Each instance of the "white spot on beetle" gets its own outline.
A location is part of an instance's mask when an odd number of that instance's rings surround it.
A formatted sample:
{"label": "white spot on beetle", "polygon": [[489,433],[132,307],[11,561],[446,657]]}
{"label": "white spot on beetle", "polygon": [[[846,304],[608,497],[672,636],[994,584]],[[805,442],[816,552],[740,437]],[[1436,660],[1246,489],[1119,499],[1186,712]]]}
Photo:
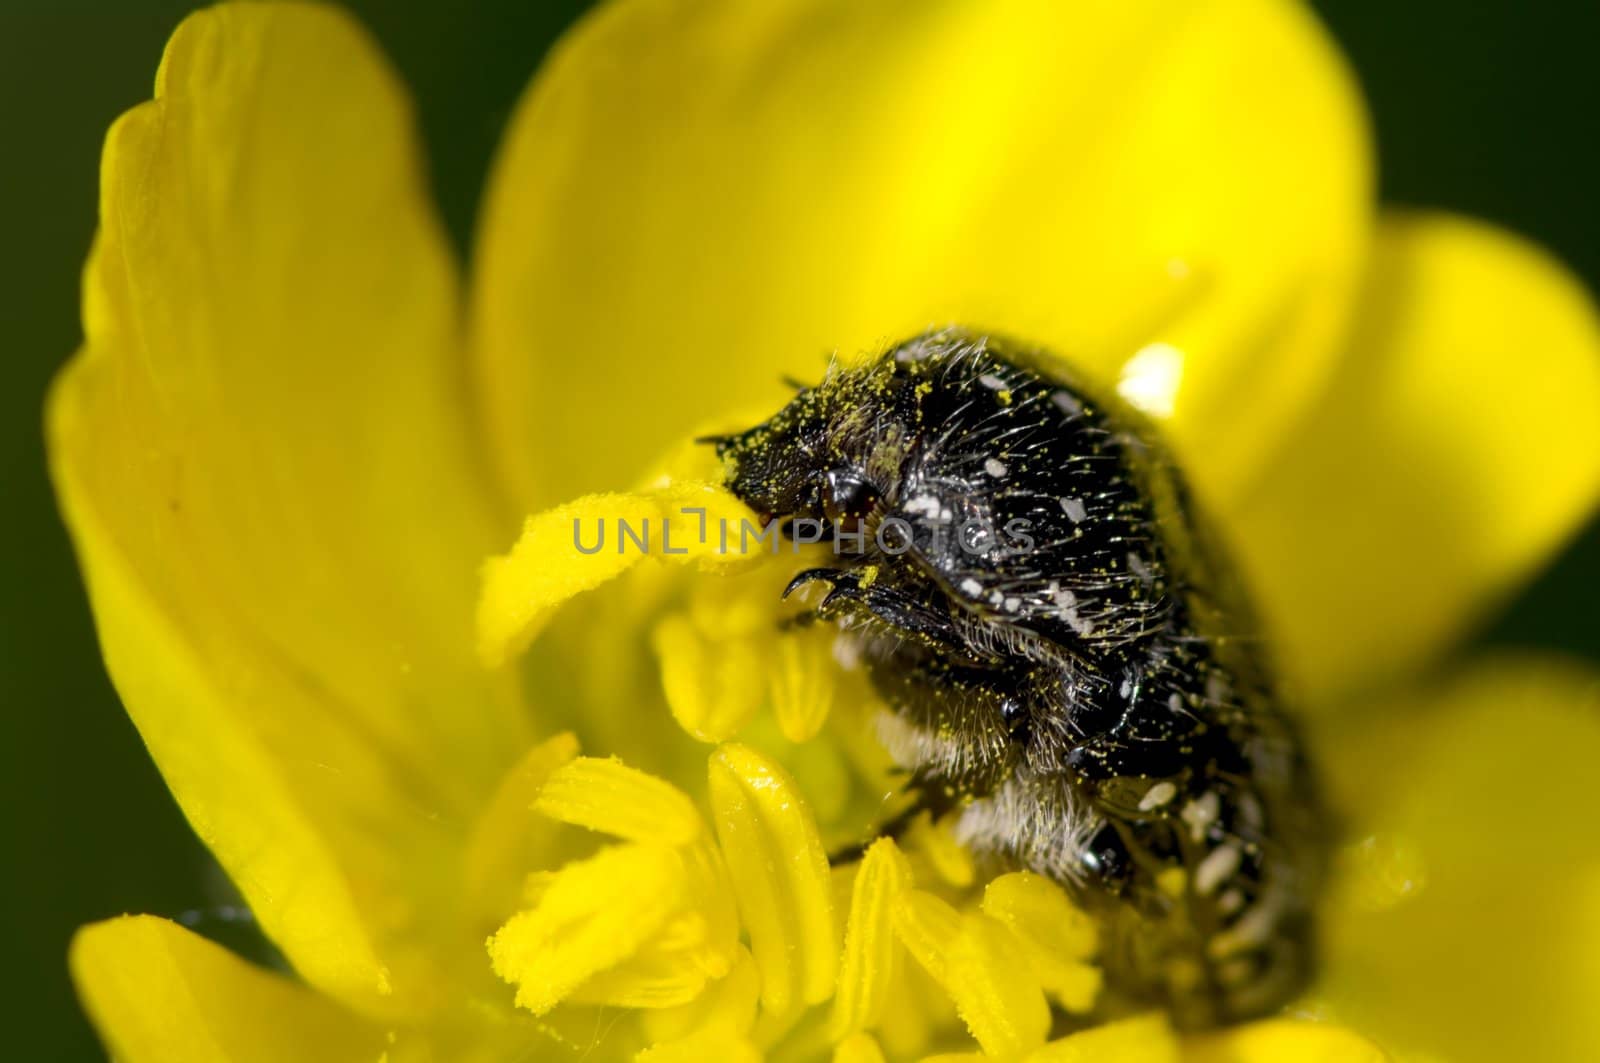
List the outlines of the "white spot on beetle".
{"label": "white spot on beetle", "polygon": [[1196,869],[1193,881],[1195,894],[1206,897],[1238,870],[1242,856],[1239,850],[1231,844],[1227,844],[1210,851]]}
{"label": "white spot on beetle", "polygon": [[987,474],[997,479],[1004,478],[1009,472],[1008,466],[1003,462],[996,458],[990,457],[984,461],[984,468]]}
{"label": "white spot on beetle", "polygon": [[1211,939],[1206,948],[1207,954],[1216,959],[1223,959],[1239,952],[1259,946],[1270,937],[1282,914],[1285,899],[1280,893],[1270,893],[1238,918],[1234,925]]}
{"label": "white spot on beetle", "polygon": [[1130,551],[1127,556],[1128,568],[1143,582],[1151,585],[1154,581],[1154,573],[1144,559],[1136,553]]}
{"label": "white spot on beetle", "polygon": [[1075,417],[1083,413],[1084,408],[1082,402],[1069,392],[1061,389],[1051,394],[1051,402],[1069,416]]}
{"label": "white spot on beetle", "polygon": [[1242,825],[1253,831],[1261,831],[1265,825],[1264,814],[1260,801],[1252,794],[1246,793],[1240,795],[1238,799],[1239,819]]}
{"label": "white spot on beetle", "polygon": [[1177,787],[1173,782],[1164,780],[1156,783],[1147,790],[1137,806],[1139,811],[1146,812],[1162,807],[1171,801],[1177,795]]}
{"label": "white spot on beetle", "polygon": [[1062,619],[1081,637],[1087,637],[1094,629],[1093,622],[1079,615],[1077,598],[1071,590],[1058,588],[1052,583],[1051,597],[1058,616]]}
{"label": "white spot on beetle", "polygon": [[1216,791],[1208,791],[1199,798],[1189,801],[1180,812],[1180,816],[1190,828],[1190,836],[1193,841],[1198,842],[1204,838],[1207,829],[1217,818],[1220,813],[1220,799]]}
{"label": "white spot on beetle", "polygon": [[1075,523],[1080,523],[1087,517],[1086,506],[1081,498],[1061,498],[1060,504],[1067,517]]}

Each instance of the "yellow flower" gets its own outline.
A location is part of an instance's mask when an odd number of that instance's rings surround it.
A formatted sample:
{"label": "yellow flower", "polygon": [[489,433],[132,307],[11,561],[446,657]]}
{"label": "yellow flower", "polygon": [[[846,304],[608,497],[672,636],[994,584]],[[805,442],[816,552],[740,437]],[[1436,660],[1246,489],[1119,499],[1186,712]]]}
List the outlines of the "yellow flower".
{"label": "yellow flower", "polygon": [[[259,970],[167,920],[135,915],[84,928],[70,957],[82,1000],[113,1054],[124,1060],[644,1058],[912,1058],[930,1051],[1075,1061],[1383,1059],[1348,1023],[1401,1059],[1600,1059],[1600,850],[1586,778],[1600,747],[1594,673],[1536,657],[1441,666],[1441,652],[1569,534],[1600,488],[1600,331],[1583,292],[1539,251],[1484,225],[1434,214],[1373,212],[1365,125],[1346,70],[1308,13],[1279,0],[1115,4],[636,0],[601,6],[556,50],[516,113],[494,171],[466,297],[428,202],[404,93],[368,38],[336,10],[304,5],[226,5],[191,17],[168,44],[151,101],[117,121],[105,145],[100,232],[84,276],[85,343],[49,399],[51,461],[115,684],[179,803],[294,970]],[[867,822],[886,791],[882,753],[860,728],[867,694],[817,640],[774,632],[771,566],[581,566],[551,550],[563,500],[644,482],[651,490],[609,500],[645,514],[715,490],[652,477],[693,463],[669,451],[705,422],[776,407],[780,373],[814,378],[825,351],[860,352],[948,320],[994,327],[1059,351],[1163,413],[1179,457],[1235,547],[1352,832],[1342,891],[1328,906],[1321,980],[1292,1016],[1179,1043],[1160,1016],[1138,1016],[1051,1040],[1051,1011],[1084,1012],[1099,991],[1092,930],[1053,884],[1020,874],[982,883],[937,823],[830,870],[824,854]],[[539,511],[489,577],[478,604],[479,566]],[[525,648],[520,668],[481,665]]]}

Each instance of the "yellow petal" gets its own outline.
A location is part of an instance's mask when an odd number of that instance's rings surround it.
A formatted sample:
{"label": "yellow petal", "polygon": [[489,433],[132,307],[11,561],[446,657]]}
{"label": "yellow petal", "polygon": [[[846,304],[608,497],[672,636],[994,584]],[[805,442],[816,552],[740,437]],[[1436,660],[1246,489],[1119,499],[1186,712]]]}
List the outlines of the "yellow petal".
{"label": "yellow petal", "polygon": [[701,741],[718,742],[736,735],[766,700],[768,661],[763,653],[767,643],[743,638],[712,640],[697,628],[688,617],[675,613],[664,618],[653,630],[651,642],[660,666],[663,691],[675,720],[688,733]]}
{"label": "yellow petal", "polygon": [[771,1012],[784,1013],[797,1003],[814,1004],[826,999],[834,988],[836,954],[828,866],[814,820],[801,793],[781,767],[751,749],[733,744],[721,746],[709,759],[709,792],[718,837],[727,861],[739,907],[762,978],[762,1001]]}
{"label": "yellow petal", "polygon": [[516,1003],[539,1014],[548,1011],[589,978],[630,958],[667,922],[679,905],[686,884],[682,859],[670,848],[642,845],[622,845],[605,849],[592,858],[567,865],[545,891],[534,909],[517,914],[489,940],[489,952],[496,974],[517,986]]}
{"label": "yellow petal", "polygon": [[[1028,1056],[1029,1063],[1180,1063],[1179,1044],[1164,1015],[1154,1013],[1103,1024],[1049,1043]],[[1281,1063],[1295,1063],[1295,1057],[1284,1057]]]}
{"label": "yellow petal", "polygon": [[152,916],[128,916],[84,927],[73,939],[70,960],[73,977],[85,1007],[111,1055],[125,1063],[263,1063],[291,1059],[309,1062],[377,1059],[384,1045],[384,1032],[361,1021],[332,1002],[280,976],[252,966],[218,946],[174,924]]}
{"label": "yellow petal", "polygon": [[1389,1057],[1373,1044],[1351,1031],[1329,1024],[1280,1019],[1257,1022],[1221,1033],[1190,1039],[1184,1044],[1183,1063],[1386,1063]]}
{"label": "yellow petal", "polygon": [[883,837],[872,844],[862,858],[853,886],[831,1026],[835,1037],[873,1027],[879,1019],[900,963],[900,947],[894,933],[893,914],[899,898],[912,887],[911,866],[890,837]]}
{"label": "yellow petal", "polygon": [[776,640],[776,659],[772,665],[771,694],[773,709],[781,732],[790,742],[805,742],[815,736],[825,722],[834,701],[837,666],[833,658],[832,646],[837,633],[827,626],[814,626],[788,631]]}
{"label": "yellow petal", "polygon": [[506,480],[530,508],[630,479],[669,441],[715,411],[781,402],[780,371],[814,379],[832,350],[852,355],[947,321],[994,329],[1054,348],[1109,384],[1141,348],[1158,343],[1186,355],[1175,418],[1202,487],[1220,489],[1235,478],[1319,379],[1349,300],[1365,237],[1369,180],[1365,128],[1348,76],[1322,31],[1300,6],[1271,0],[1222,0],[1175,11],[1157,0],[1092,5],[1036,0],[879,4],[810,0],[749,4],[676,1],[600,7],[560,44],[518,108],[496,165],[478,242],[473,330],[492,438]]}
{"label": "yellow petal", "polygon": [[1351,837],[1378,841],[1355,849],[1355,860],[1399,861],[1399,866],[1358,871],[1362,882],[1387,881],[1397,886],[1384,903],[1372,903],[1371,890],[1325,905],[1322,974],[1317,990],[1334,1017],[1383,1041],[1398,1057],[1423,1056],[1462,1061],[1600,1059],[1600,1013],[1593,1004],[1600,975],[1600,837],[1594,828],[1593,766],[1600,761],[1600,676],[1589,668],[1534,657],[1497,660],[1402,698],[1374,703],[1361,719],[1332,718],[1322,721],[1314,748]]}
{"label": "yellow petal", "polygon": [[741,558],[761,555],[740,553],[738,533],[741,522],[750,520],[749,511],[733,496],[718,488],[698,483],[676,483],[646,493],[590,495],[528,517],[519,538],[508,554],[492,558],[484,564],[477,618],[479,655],[492,667],[524,649],[562,604],[621,575],[646,557],[693,562],[712,567],[736,564]]}
{"label": "yellow petal", "polygon": [[1593,306],[1576,280],[1537,248],[1487,226],[1439,214],[1399,214],[1385,219],[1355,334],[1329,393],[1285,445],[1243,506],[1228,517],[1282,661],[1309,692],[1325,693],[1410,668],[1460,634],[1568,536],[1592,507],[1600,488],[1600,331]]}
{"label": "yellow petal", "polygon": [[314,5],[220,5],[187,18],[170,40],[151,101],[118,119],[104,145],[100,230],[84,276],[85,348],[55,382],[48,413],[52,473],[83,566],[109,670],[133,720],[190,821],[233,878],[268,933],[309,981],[347,1000],[374,1007],[391,978],[401,996],[415,983],[387,943],[424,934],[444,915],[420,902],[431,874],[454,874],[454,848],[527,737],[513,690],[476,666],[470,636],[472,573],[493,536],[457,349],[458,305],[450,251],[427,204],[408,101],[371,40],[336,8]]}
{"label": "yellow petal", "polygon": [[700,815],[687,795],[662,779],[630,767],[615,758],[584,758],[572,761],[555,771],[542,789],[533,807],[546,816],[632,841],[684,846],[696,840],[701,830]]}

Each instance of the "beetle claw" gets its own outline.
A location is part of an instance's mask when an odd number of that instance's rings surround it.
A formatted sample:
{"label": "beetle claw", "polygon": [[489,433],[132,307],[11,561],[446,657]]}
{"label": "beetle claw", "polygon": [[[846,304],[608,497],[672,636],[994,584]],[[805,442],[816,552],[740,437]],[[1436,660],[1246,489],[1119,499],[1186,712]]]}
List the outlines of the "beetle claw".
{"label": "beetle claw", "polygon": [[793,592],[814,582],[821,581],[829,583],[834,589],[830,591],[829,598],[833,597],[842,587],[856,588],[857,581],[853,575],[833,569],[820,567],[806,570],[796,575],[785,588],[781,595],[782,599],[787,600]]}

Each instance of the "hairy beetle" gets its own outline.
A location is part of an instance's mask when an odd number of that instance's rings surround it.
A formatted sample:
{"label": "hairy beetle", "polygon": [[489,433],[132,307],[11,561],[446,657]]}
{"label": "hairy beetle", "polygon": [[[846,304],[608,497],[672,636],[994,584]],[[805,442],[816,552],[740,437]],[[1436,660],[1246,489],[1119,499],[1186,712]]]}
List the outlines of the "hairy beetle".
{"label": "hairy beetle", "polygon": [[765,423],[715,441],[731,491],[768,519],[816,522],[857,547],[799,575],[789,587],[828,586],[812,616],[840,625],[887,705],[880,735],[907,775],[916,808],[954,816],[958,836],[980,856],[1049,875],[1069,888],[1102,922],[1102,960],[1114,999],[1163,1002],[1182,1026],[1201,1027],[1258,1016],[1280,1005],[1302,986],[1310,964],[1310,908],[1322,876],[1324,819],[1295,731],[1279,706],[1248,612],[1152,424],[1112,396],[1095,393],[1046,358],[960,330],[921,335],[859,365],[835,366]]}

